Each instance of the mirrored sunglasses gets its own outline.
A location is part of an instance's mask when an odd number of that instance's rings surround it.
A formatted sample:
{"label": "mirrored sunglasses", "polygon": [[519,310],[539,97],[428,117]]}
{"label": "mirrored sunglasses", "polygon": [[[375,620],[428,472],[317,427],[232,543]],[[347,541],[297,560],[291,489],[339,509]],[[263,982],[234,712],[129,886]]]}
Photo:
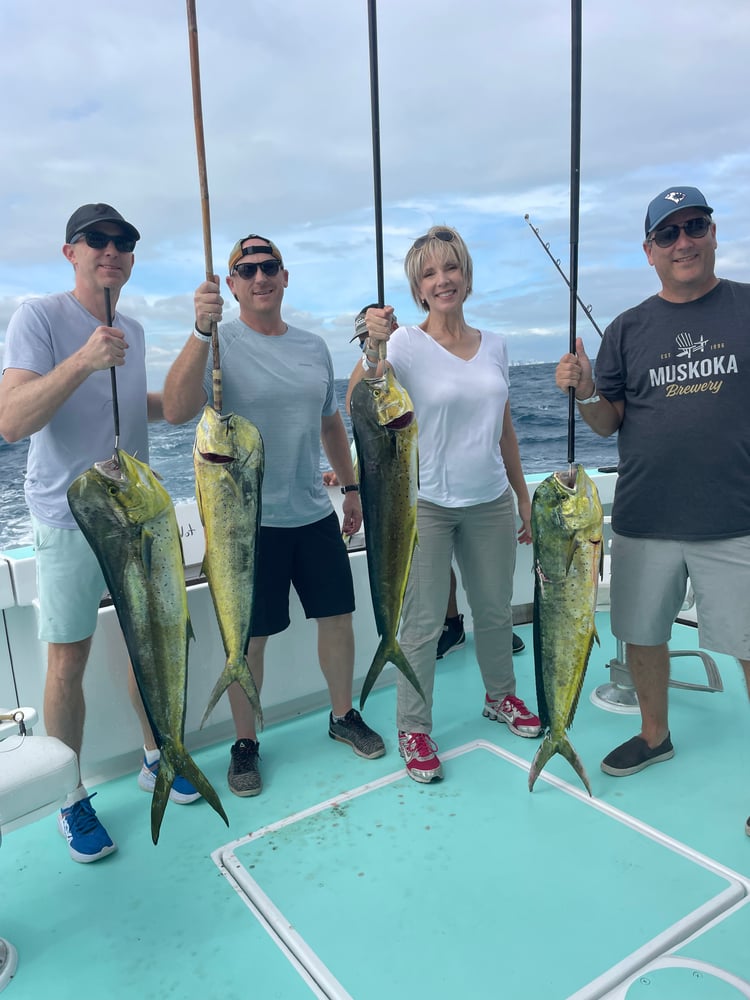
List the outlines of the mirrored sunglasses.
{"label": "mirrored sunglasses", "polygon": [[706,215],[691,219],[681,225],[677,224],[671,224],[655,230],[650,240],[663,249],[671,246],[679,239],[680,230],[684,230],[685,234],[690,238],[704,238],[711,225],[711,221]]}
{"label": "mirrored sunglasses", "polygon": [[103,249],[112,241],[117,251],[121,253],[133,253],[136,244],[136,240],[125,236],[113,236],[100,231],[90,230],[75,235],[71,241],[72,244],[84,239],[88,247],[97,250]]}
{"label": "mirrored sunglasses", "polygon": [[441,229],[429,234],[425,234],[414,241],[413,249],[417,250],[423,247],[432,239],[437,239],[446,242],[451,242],[454,240],[455,236],[452,231],[445,229]]}
{"label": "mirrored sunglasses", "polygon": [[[259,263],[239,263],[234,266],[233,273],[246,280],[254,278],[258,269],[259,269],[266,275],[270,277],[276,276],[279,272],[281,265],[279,261],[275,260],[267,260]],[[260,248],[254,248],[257,253]]]}

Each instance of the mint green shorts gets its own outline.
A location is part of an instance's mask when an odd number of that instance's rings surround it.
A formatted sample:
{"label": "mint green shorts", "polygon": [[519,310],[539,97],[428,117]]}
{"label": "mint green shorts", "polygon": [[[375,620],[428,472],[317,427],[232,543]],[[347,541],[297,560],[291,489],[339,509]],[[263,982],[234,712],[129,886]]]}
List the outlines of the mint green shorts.
{"label": "mint green shorts", "polygon": [[105,582],[98,562],[91,548],[80,530],[55,528],[43,523],[32,515],[33,536],[36,553],[36,577],[39,605],[39,625],[38,636],[41,641],[55,643],[73,643],[90,637],[95,631],[100,601],[106,590]]}

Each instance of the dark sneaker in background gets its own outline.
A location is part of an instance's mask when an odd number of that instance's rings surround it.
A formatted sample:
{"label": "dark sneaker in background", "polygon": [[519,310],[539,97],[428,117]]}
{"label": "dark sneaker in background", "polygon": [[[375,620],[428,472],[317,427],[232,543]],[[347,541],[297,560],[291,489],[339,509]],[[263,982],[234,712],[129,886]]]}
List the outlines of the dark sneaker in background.
{"label": "dark sneaker in background", "polygon": [[440,659],[452,652],[463,647],[465,644],[466,638],[463,623],[463,615],[460,614],[453,618],[446,618],[444,623],[442,635],[439,637],[437,649],[437,659]]}
{"label": "dark sneaker in background", "polygon": [[240,797],[249,797],[257,795],[262,791],[262,780],[259,768],[259,742],[249,739],[235,741],[230,750],[230,764],[227,776],[229,788],[236,795]]}
{"label": "dark sneaker in background", "polygon": [[364,722],[360,714],[356,709],[352,708],[344,717],[335,721],[331,712],[329,716],[329,738],[347,744],[353,749],[356,754],[367,759],[379,758],[385,754],[384,740]]}

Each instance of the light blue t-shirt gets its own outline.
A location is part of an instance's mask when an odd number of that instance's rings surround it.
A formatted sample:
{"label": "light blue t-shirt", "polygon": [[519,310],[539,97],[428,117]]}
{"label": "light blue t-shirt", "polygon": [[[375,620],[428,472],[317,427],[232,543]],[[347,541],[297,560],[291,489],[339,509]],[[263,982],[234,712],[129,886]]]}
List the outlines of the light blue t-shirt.
{"label": "light blue t-shirt", "polygon": [[[96,462],[110,459],[114,450],[113,396],[110,369],[92,373],[57,410],[47,425],[30,437],[25,486],[25,496],[30,512],[43,523],[60,528],[78,528],[67,503],[67,489],[72,481]],[[84,345],[101,322],[84,308],[70,291],[28,300],[17,309],[8,323],[3,362],[4,369],[23,369],[44,376]],[[128,347],[124,365],[115,368],[120,429],[120,448],[148,462],[147,402],[144,330],[138,322],[116,312],[112,324],[124,332]]]}
{"label": "light blue t-shirt", "polygon": [[[274,336],[262,335],[237,318],[219,325],[220,364],[222,377],[222,412],[238,414],[253,422],[262,434],[265,452],[265,468],[262,493],[262,524],[271,527],[297,527],[315,522],[330,514],[333,508],[323,483],[320,465],[321,419],[337,412],[332,358],[322,337],[289,325],[284,335]],[[212,401],[212,358],[210,353],[203,384]]]}

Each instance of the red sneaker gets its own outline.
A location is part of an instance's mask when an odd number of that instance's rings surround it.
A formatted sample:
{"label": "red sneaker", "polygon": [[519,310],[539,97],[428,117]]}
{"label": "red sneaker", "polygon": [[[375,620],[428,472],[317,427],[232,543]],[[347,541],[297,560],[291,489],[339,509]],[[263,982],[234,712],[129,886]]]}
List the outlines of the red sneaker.
{"label": "red sneaker", "polygon": [[491,720],[506,723],[513,734],[528,738],[538,737],[541,732],[541,724],[539,718],[530,711],[521,699],[511,695],[507,695],[500,701],[491,700],[486,694],[483,716]]}
{"label": "red sneaker", "polygon": [[399,753],[404,758],[407,772],[411,778],[422,783],[428,783],[443,777],[442,766],[436,752],[438,747],[428,734],[420,733],[409,733],[398,731]]}

